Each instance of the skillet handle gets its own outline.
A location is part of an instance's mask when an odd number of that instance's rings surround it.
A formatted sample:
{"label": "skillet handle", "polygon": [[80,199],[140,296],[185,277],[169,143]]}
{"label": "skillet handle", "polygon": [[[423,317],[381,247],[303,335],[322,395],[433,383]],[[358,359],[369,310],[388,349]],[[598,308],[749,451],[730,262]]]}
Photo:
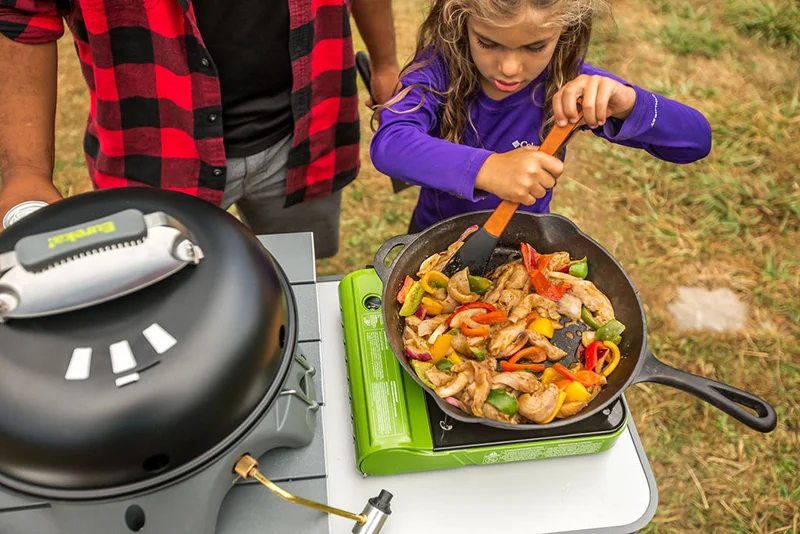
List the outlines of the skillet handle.
{"label": "skillet handle", "polygon": [[385,286],[396,260],[388,267],[385,264],[386,258],[393,249],[399,246],[405,247],[416,239],[419,234],[404,234],[392,238],[386,241],[378,250],[374,259],[374,269]]}
{"label": "skillet handle", "polygon": [[[757,396],[725,384],[689,373],[669,366],[658,360],[648,348],[645,357],[645,364],[633,382],[653,382],[662,384],[685,391],[709,403],[753,429],[763,433],[771,432],[777,426],[777,418],[774,408]],[[751,408],[755,414],[743,407]]]}

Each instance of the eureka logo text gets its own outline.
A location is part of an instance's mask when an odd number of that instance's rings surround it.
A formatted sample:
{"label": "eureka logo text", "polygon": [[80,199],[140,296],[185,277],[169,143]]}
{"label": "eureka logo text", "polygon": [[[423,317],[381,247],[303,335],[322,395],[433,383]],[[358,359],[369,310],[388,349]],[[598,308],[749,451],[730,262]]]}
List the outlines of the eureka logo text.
{"label": "eureka logo text", "polygon": [[111,221],[106,222],[94,225],[84,228],[61,234],[48,238],[48,248],[52,249],[64,243],[74,243],[81,239],[83,239],[99,233],[108,234],[116,232],[115,224]]}

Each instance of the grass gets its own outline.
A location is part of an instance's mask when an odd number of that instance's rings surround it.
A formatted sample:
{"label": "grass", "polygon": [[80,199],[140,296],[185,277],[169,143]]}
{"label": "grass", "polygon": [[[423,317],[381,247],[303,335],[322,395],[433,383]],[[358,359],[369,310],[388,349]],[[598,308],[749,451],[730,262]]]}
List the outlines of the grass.
{"label": "grass", "polygon": [[[688,166],[667,165],[643,153],[584,135],[577,137],[570,148],[566,175],[559,183],[552,209],[569,217],[613,253],[630,274],[646,307],[651,350],[668,364],[749,390],[773,403],[779,414],[779,427],[768,436],[754,433],[705,403],[681,392],[650,383],[633,387],[627,395],[659,487],[659,510],[645,532],[800,533],[800,326],[800,58],[798,42],[800,22],[796,0],[710,0],[700,3],[687,0],[661,0],[649,3],[622,0],[614,5],[616,23],[604,22],[597,29],[589,60],[639,85],[698,108],[707,116],[713,127],[714,146],[709,158]],[[368,113],[362,114],[362,175],[344,194],[341,226],[342,246],[337,257],[317,263],[320,274],[344,273],[371,264],[374,252],[389,237],[405,232],[418,192],[415,187],[393,196],[389,179],[374,170],[368,156]],[[59,104],[57,122],[57,185],[67,195],[89,190],[80,144],[89,103],[70,41],[60,42]],[[749,321],[743,331],[725,335],[703,332],[677,332],[666,309],[680,285],[731,288],[749,307]],[[421,0],[394,0],[400,60],[408,59],[422,11]]]}
{"label": "grass", "polygon": [[757,0],[736,0],[731,2],[726,11],[727,19],[744,35],[756,37],[763,40],[766,44],[787,47],[800,52],[800,5],[792,0],[785,0],[776,2]]}

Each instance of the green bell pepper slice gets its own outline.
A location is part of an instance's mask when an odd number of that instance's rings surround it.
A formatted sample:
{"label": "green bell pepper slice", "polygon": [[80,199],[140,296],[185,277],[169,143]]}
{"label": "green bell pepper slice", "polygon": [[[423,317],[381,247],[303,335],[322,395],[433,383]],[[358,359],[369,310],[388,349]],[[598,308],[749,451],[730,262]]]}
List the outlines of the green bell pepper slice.
{"label": "green bell pepper slice", "polygon": [[435,389],[435,387],[424,374],[429,369],[433,367],[433,362],[424,362],[417,360],[410,360],[412,367],[416,374],[425,385],[431,389]]}
{"label": "green bell pepper slice", "polygon": [[486,402],[494,407],[501,412],[509,416],[513,416],[517,412],[518,406],[517,400],[511,395],[502,390],[496,389],[490,392],[487,398]]}
{"label": "green bell pepper slice", "polygon": [[437,369],[441,371],[447,372],[448,371],[453,367],[453,363],[448,359],[444,358],[436,364]]}
{"label": "green bell pepper slice", "polygon": [[616,344],[621,340],[621,335],[624,331],[626,327],[622,323],[615,319],[612,319],[596,331],[595,339],[601,341],[610,341]]}
{"label": "green bell pepper slice", "polygon": [[569,266],[569,275],[579,278],[584,279],[588,276],[588,264],[586,258],[585,258]]}
{"label": "green bell pepper slice", "polygon": [[472,292],[480,294],[484,294],[489,288],[492,284],[492,281],[486,278],[477,276],[468,275],[468,279],[471,293]]}
{"label": "green bell pepper slice", "polygon": [[405,300],[400,310],[399,315],[403,317],[408,317],[414,314],[419,307],[425,294],[425,292],[422,286],[419,282],[415,281],[408,290],[405,296]]}
{"label": "green bell pepper slice", "polygon": [[486,359],[487,355],[487,351],[481,347],[470,347],[470,350],[477,360],[482,361]]}
{"label": "green bell pepper slice", "polygon": [[581,319],[587,326],[593,330],[598,330],[602,327],[595,319],[590,311],[584,306],[582,306],[581,315]]}

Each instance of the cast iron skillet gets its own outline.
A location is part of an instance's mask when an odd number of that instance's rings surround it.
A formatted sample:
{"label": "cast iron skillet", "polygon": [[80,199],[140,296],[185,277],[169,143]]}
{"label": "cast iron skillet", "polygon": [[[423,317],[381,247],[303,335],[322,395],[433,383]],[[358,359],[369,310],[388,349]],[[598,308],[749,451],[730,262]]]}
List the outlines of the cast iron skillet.
{"label": "cast iron skillet", "polygon": [[[589,279],[611,299],[617,317],[626,327],[620,347],[622,358],[617,368],[608,378],[608,383],[587,408],[572,416],[551,422],[548,427],[566,427],[602,411],[631,385],[640,382],[656,382],[685,391],[711,404],[757,431],[770,432],[776,427],[777,417],[773,407],[758,397],[730,386],[667,366],[656,358],[647,346],[646,323],[642,304],[633,283],[619,263],[600,245],[582,232],[568,219],[558,215],[517,212],[502,235],[491,261],[492,267],[504,263],[510,254],[518,251],[520,242],[528,242],[541,254],[567,250],[573,258],[588,257]],[[515,425],[469,415],[443,401],[417,377],[406,358],[402,338],[403,326],[396,297],[406,275],[415,276],[420,264],[430,255],[444,250],[470,226],[484,223],[490,212],[484,211],[459,215],[441,222],[418,234],[396,236],[382,245],[375,256],[375,269],[383,283],[383,319],[389,342],[401,365],[422,388],[433,397],[444,411],[457,420],[508,429],[529,430],[543,427],[535,424]],[[399,246],[404,247],[390,266],[386,266],[387,254]],[[561,363],[567,366],[575,360],[575,344]]]}

